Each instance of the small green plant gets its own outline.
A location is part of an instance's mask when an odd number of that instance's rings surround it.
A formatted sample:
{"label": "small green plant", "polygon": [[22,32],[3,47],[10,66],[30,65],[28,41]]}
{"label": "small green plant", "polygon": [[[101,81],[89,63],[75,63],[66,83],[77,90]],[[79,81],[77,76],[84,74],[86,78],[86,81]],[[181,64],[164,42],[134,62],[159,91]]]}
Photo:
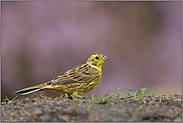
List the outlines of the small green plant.
{"label": "small green plant", "polygon": [[127,95],[126,93],[119,92],[121,89],[122,88],[115,88],[113,89],[118,92],[115,93],[109,93],[115,96],[113,97],[116,99],[118,99],[124,97],[128,96]]}
{"label": "small green plant", "polygon": [[6,96],[4,97],[6,97],[5,102],[0,103],[2,104],[6,104],[7,102],[7,104],[15,102],[17,100],[15,100],[18,96],[18,95],[11,100]]}
{"label": "small green plant", "polygon": [[127,88],[128,91],[129,89],[129,95],[133,96],[127,99],[136,99],[143,98],[147,96],[153,96],[145,93],[147,92],[144,92],[149,88],[151,88],[149,87],[147,88],[143,88],[138,91],[132,90]]}
{"label": "small green plant", "polygon": [[114,95],[114,99],[125,98],[126,96],[126,99],[136,99],[143,98],[147,96],[153,96],[151,95],[146,94],[146,90],[150,87],[146,88],[143,88],[138,91],[130,89],[127,88],[128,91],[129,89],[129,93],[127,94],[119,91],[122,89],[118,88],[115,88],[113,89],[118,92],[115,93],[109,93],[113,95]]}
{"label": "small green plant", "polygon": [[172,96],[174,97],[178,94],[175,92],[174,94],[173,91],[171,91]]}
{"label": "small green plant", "polygon": [[93,95],[92,94],[91,100],[88,100],[90,101],[85,103],[108,103],[109,101],[113,101],[113,100],[108,98],[108,94],[103,95],[100,99],[96,100],[98,99]]}

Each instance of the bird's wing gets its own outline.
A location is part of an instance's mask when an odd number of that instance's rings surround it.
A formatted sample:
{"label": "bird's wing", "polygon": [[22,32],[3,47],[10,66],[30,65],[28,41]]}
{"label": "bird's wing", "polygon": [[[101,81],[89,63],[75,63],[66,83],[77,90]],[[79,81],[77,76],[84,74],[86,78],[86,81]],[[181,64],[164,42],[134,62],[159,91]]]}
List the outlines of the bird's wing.
{"label": "bird's wing", "polygon": [[58,76],[52,80],[46,83],[48,84],[46,85],[51,84],[60,84],[75,83],[89,83],[93,81],[93,78],[94,80],[97,76],[98,78],[97,70],[98,69],[94,68],[87,64],[81,64],[83,65],[79,65],[69,70],[63,74],[62,74]]}

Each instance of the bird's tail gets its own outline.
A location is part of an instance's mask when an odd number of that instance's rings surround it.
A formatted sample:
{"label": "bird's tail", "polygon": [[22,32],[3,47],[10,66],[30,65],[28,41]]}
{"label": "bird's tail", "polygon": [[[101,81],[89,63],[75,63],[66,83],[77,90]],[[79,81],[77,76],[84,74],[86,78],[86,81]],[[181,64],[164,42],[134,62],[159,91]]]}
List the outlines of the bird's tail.
{"label": "bird's tail", "polygon": [[49,90],[53,90],[58,91],[62,90],[63,86],[62,84],[53,84],[52,81],[47,81],[49,82],[38,85],[26,88],[19,90],[15,92],[13,92],[21,95],[25,95],[39,91],[41,91],[45,89]]}
{"label": "bird's tail", "polygon": [[39,91],[41,91],[45,89],[46,85],[47,84],[42,84],[38,85],[26,88],[19,90],[13,93],[16,93],[21,95],[25,95]]}

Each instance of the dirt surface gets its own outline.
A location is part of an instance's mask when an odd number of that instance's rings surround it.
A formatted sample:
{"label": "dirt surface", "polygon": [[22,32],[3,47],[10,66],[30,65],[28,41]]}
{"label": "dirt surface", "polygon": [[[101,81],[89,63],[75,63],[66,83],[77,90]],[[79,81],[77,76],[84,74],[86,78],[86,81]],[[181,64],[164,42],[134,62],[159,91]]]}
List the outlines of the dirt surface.
{"label": "dirt surface", "polygon": [[15,122],[45,121],[58,122],[62,121],[75,122],[103,122],[107,121],[111,122],[118,121],[150,121],[148,122],[155,121],[159,121],[159,122],[163,121],[168,122],[172,121],[177,122],[182,122],[182,95],[167,96],[163,95],[157,96],[152,95],[154,96],[149,96],[142,99],[128,99],[122,98],[109,101],[113,97],[105,97],[108,98],[104,101],[100,101],[96,103],[91,103],[91,99],[84,97],[84,99],[75,99],[56,97],[47,97],[43,96],[37,97],[30,97],[26,98],[18,99],[14,102],[8,103],[8,102],[1,104],[1,122]]}

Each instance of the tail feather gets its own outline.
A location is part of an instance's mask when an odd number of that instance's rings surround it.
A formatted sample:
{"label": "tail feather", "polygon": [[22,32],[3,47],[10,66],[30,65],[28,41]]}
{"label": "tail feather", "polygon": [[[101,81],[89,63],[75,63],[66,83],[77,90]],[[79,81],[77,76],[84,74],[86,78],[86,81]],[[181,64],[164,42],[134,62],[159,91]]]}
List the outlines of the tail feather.
{"label": "tail feather", "polygon": [[39,91],[41,91],[45,89],[52,90],[56,90],[60,91],[63,86],[64,85],[53,85],[49,83],[51,82],[46,82],[48,83],[45,83],[38,85],[26,88],[19,90],[13,93],[21,94],[19,95],[24,95],[32,93]]}
{"label": "tail feather", "polygon": [[14,93],[16,93],[22,95],[30,94],[31,93],[39,91],[44,90],[44,88],[41,88],[37,86],[32,86],[34,87],[31,87],[19,90]]}

